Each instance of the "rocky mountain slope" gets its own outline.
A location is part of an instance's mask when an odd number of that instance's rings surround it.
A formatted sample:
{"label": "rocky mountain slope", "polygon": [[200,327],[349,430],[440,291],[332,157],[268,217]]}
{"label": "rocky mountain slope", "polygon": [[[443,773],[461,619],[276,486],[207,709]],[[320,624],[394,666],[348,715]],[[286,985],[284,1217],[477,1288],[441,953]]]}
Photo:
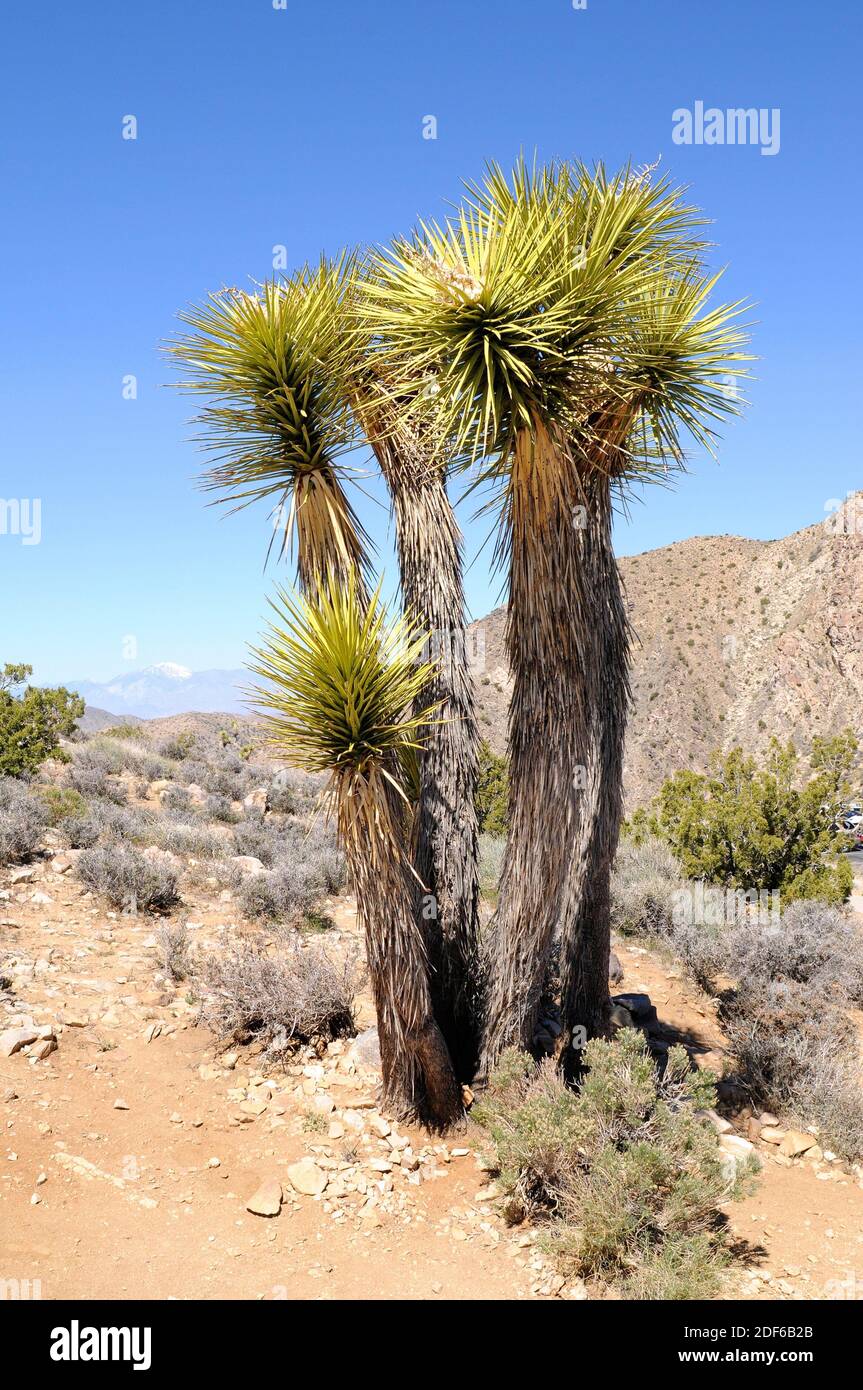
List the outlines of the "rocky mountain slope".
{"label": "rocky mountain slope", "polygon": [[[712,750],[739,744],[754,752],[763,752],[773,733],[805,750],[813,734],[827,734],[849,725],[860,730],[863,707],[863,493],[858,493],[828,519],[777,541],[763,542],[731,536],[697,537],[620,561],[633,635],[633,702],[626,760],[627,807],[644,804],[667,776],[680,767],[704,768]],[[472,626],[471,634],[478,688],[481,732],[498,752],[505,748],[507,710],[511,687],[504,644],[506,610],[501,607]]]}

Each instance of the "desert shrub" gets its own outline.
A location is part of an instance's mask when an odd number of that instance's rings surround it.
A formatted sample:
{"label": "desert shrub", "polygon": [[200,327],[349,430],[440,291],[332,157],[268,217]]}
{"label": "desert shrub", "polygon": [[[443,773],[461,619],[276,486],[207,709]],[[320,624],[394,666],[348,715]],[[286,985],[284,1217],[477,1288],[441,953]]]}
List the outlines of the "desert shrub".
{"label": "desert shrub", "polygon": [[281,862],[275,869],[250,875],[244,879],[238,893],[238,905],[248,918],[291,924],[299,922],[326,890],[322,875],[308,865]]}
{"label": "desert shrub", "polygon": [[612,900],[611,913],[612,928],[622,935],[651,938],[667,937],[672,929],[676,900],[674,894],[687,887],[677,861],[668,846],[654,835],[636,839],[624,836],[620,842],[612,874],[611,889]]}
{"label": "desert shrub", "polygon": [[85,850],[78,861],[77,868],[78,875],[87,887],[103,895],[114,906],[128,912],[135,912],[139,910],[156,912],[169,910],[179,899],[177,872],[172,866],[160,859],[149,859],[131,846],[117,843]]}
{"label": "desert shrub", "polygon": [[106,770],[99,762],[88,759],[75,763],[70,772],[69,778],[72,788],[88,800],[95,798],[108,799],[119,805],[127,799],[126,787]]}
{"label": "desert shrub", "polygon": [[187,758],[196,743],[196,735],[190,731],[161,740],[156,746],[157,755],[172,761],[181,762]]}
{"label": "desert shrub", "polygon": [[90,848],[96,845],[100,839],[101,829],[99,821],[88,812],[68,817],[62,822],[62,831],[70,848]]}
{"label": "desert shrub", "polygon": [[222,1038],[243,1042],[257,1036],[277,1051],[301,1042],[317,1042],[355,1033],[353,1008],[361,977],[354,957],[338,965],[318,946],[294,944],[273,957],[246,943],[223,954],[212,954],[206,959],[202,973],[204,1000],[201,1018]]}
{"label": "desert shrub", "polygon": [[267,788],[269,808],[273,811],[283,814],[293,814],[298,810],[297,798],[291,776],[286,770],[280,770],[269,782]]}
{"label": "desert shrub", "polygon": [[479,863],[478,867],[480,891],[486,897],[492,899],[496,898],[501,873],[506,842],[504,837],[488,833],[481,833],[479,837]]}
{"label": "desert shrub", "polygon": [[0,670],[0,776],[19,777],[34,773],[45,759],[52,757],[68,760],[60,747],[60,738],[74,735],[85,708],[84,700],[64,688],[51,689],[31,686],[26,683],[32,674],[32,666],[6,663]]}
{"label": "desert shrub", "polygon": [[154,824],[151,842],[160,848],[180,856],[190,855],[204,859],[218,858],[225,853],[225,842],[219,833],[204,823],[191,821],[183,817],[181,813],[168,812]]}
{"label": "desert shrub", "polygon": [[156,936],[157,949],[162,967],[169,978],[175,982],[180,982],[188,977],[191,967],[189,953],[190,944],[187,926],[184,921],[168,921],[158,932]]}
{"label": "desert shrub", "polygon": [[78,847],[85,847],[80,837],[82,833],[86,836],[95,828],[96,836],[89,842],[94,843],[99,839],[110,841],[123,841],[146,844],[152,842],[154,831],[158,823],[157,818],[145,810],[117,804],[104,798],[94,798],[89,802],[86,814],[81,817],[72,817],[62,823],[61,829],[67,837],[78,836]]}
{"label": "desert shrub", "polygon": [[495,754],[486,740],[481,740],[479,747],[479,765],[475,801],[479,830],[495,836],[505,836],[508,822],[508,766],[506,758]]}
{"label": "desert shrub", "polygon": [[613,930],[622,935],[640,938],[671,952],[701,988],[709,988],[726,963],[725,939],[719,927],[695,921],[681,909],[687,899],[692,900],[694,886],[682,877],[677,861],[667,845],[651,833],[626,834],[620,842],[611,879],[611,920]]}
{"label": "desert shrub", "polygon": [[138,725],[127,722],[104,728],[101,735],[106,738],[113,738],[121,740],[141,740],[147,737],[144,730]]}
{"label": "desert shrub", "polygon": [[723,756],[714,755],[708,775],[681,770],[665,782],[655,803],[656,813],[650,822],[653,830],[669,843],[688,878],[732,888],[781,891],[784,901],[813,897],[838,904],[846,901],[854,884],[850,864],[839,852],[849,844],[846,836],[836,834],[832,828],[850,792],[850,775],[858,745],[850,729],[831,739],[813,738],[809,779],[801,786],[798,754],[790,742],[786,747],[773,738],[764,767],[736,747]]}
{"label": "desert shrub", "polygon": [[62,821],[83,816],[87,810],[87,804],[82,795],[73,788],[64,788],[53,786],[41,786],[36,789],[35,795],[44,806],[47,824],[53,827],[58,826]]}
{"label": "desert shrub", "polygon": [[208,795],[204,808],[204,813],[208,819],[232,824],[236,822],[237,816],[230,797],[216,793]]}
{"label": "desert shrub", "polygon": [[283,826],[274,822],[266,822],[260,817],[260,813],[253,813],[236,825],[233,831],[233,837],[236,854],[255,857],[268,866],[272,866],[276,858],[284,852],[287,842],[286,832]]}
{"label": "desert shrub", "polygon": [[173,785],[164,789],[161,794],[160,800],[163,807],[168,810],[187,811],[191,808],[191,799],[187,790],[183,787]]}
{"label": "desert shrub", "polygon": [[745,1192],[756,1165],[726,1165],[714,1130],[703,1112],[715,1103],[711,1078],[692,1069],[684,1048],[672,1048],[661,1076],[639,1033],[623,1029],[612,1042],[593,1040],[586,1049],[587,1072],[579,1092],[568,1090],[552,1060],[539,1065],[513,1050],[505,1052],[485,1094],[472,1113],[490,1144],[500,1183],[509,1195],[505,1215],[514,1222],[527,1215],[546,1223],[545,1247],[567,1272],[616,1286],[624,1297],[679,1299],[714,1296],[730,1256],[721,1205]]}
{"label": "desert shrub", "polygon": [[309,845],[306,865],[311,878],[320,880],[324,894],[337,894],[345,890],[348,874],[347,862],[344,855],[334,841],[313,843]]}
{"label": "desert shrub", "polygon": [[0,777],[0,866],[24,862],[32,858],[39,848],[47,821],[47,814],[43,804],[27,794],[19,784],[10,778]]}
{"label": "desert shrub", "polygon": [[741,924],[728,933],[727,946],[729,969],[752,990],[757,982],[784,981],[809,985],[820,995],[835,995],[840,1003],[846,999],[857,1004],[863,1003],[863,935],[849,914],[834,906],[815,900],[794,901],[782,914],[779,921],[763,923],[754,918]]}
{"label": "desert shrub", "polygon": [[756,1104],[794,1118],[801,1124],[818,1126],[826,1145],[849,1159],[863,1155],[863,1069],[855,1028],[845,1009],[838,1005],[832,987],[824,994],[812,983],[741,976],[737,989],[723,999],[722,1018],[729,1045],[738,1062],[741,1080]]}

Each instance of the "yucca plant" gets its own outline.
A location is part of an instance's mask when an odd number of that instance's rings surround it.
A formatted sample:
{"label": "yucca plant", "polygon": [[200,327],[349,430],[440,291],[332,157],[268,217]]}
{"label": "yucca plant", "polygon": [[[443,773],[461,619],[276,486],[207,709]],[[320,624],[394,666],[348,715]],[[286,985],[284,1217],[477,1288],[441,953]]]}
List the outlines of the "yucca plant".
{"label": "yucca plant", "polygon": [[274,502],[274,537],[280,533],[282,551],[295,547],[299,582],[308,593],[330,572],[342,577],[367,574],[369,540],[346,495],[343,456],[359,444],[358,427],[343,386],[353,354],[341,308],[355,268],[352,259],[345,257],[334,263],[323,260],[317,268],[304,267],[289,280],[267,282],[251,292],[230,288],[211,294],[203,305],[191,307],[178,316],[191,331],[169,341],[166,351],[185,372],[179,388],[209,397],[197,418],[203,427],[198,440],[213,461],[203,483],[237,508],[264,499]]}
{"label": "yucca plant", "polygon": [[651,478],[682,462],[681,431],[709,444],[713,423],[736,404],[726,379],[740,370],[742,335],[733,325],[735,306],[702,313],[712,283],[702,272],[697,216],[667,184],[625,172],[616,179],[570,165],[530,171],[521,163],[510,182],[495,168],[446,226],[427,225],[378,258],[363,312],[383,361],[380,373],[397,383],[433,378],[431,401],[440,434],[463,460],[481,460],[480,478],[495,484],[502,509],[497,555],[506,565],[509,603],[507,642],[514,683],[510,717],[511,802],[509,835],[491,944],[483,1061],[488,1068],[507,1044],[530,1048],[555,931],[562,937],[565,1019],[594,1035],[605,1032],[608,1013],[608,877],[620,816],[623,738],[628,700],[628,632],[611,543],[612,497],[632,480]]}
{"label": "yucca plant", "polygon": [[[367,538],[345,496],[343,454],[365,441],[372,448],[392,496],[404,604],[431,635],[437,658],[427,688],[417,694],[417,709],[440,701],[446,718],[430,728],[420,765],[416,839],[417,905],[431,956],[434,1002],[461,1075],[472,1075],[477,1053],[477,826],[474,805],[478,743],[473,688],[466,653],[461,539],[446,489],[446,458],[431,447],[426,426],[418,429],[407,405],[418,388],[396,403],[375,377],[363,328],[352,309],[359,267],[348,255],[247,293],[227,289],[180,316],[193,332],[174,339],[168,350],[187,371],[182,386],[210,397],[199,418],[204,427],[200,442],[216,457],[205,484],[240,506],[262,499],[275,502],[285,541],[295,538],[300,585],[309,593],[330,570],[341,578],[366,572]],[[426,911],[421,898],[433,899],[435,912]]]}
{"label": "yucca plant", "polygon": [[329,774],[328,797],[353,877],[378,1019],[384,1086],[383,1103],[400,1114],[417,1114],[443,1129],[461,1114],[461,1097],[446,1042],[434,1015],[425,946],[415,912],[412,858],[413,806],[423,731],[437,713],[433,708],[416,711],[413,703],[432,678],[431,666],[420,658],[427,639],[405,616],[390,621],[375,592],[369,601],[360,594],[354,576],[343,585],[333,576],[309,598],[280,591],[273,604],[274,618],[252,669],[267,683],[255,692],[275,750],[297,767]]}

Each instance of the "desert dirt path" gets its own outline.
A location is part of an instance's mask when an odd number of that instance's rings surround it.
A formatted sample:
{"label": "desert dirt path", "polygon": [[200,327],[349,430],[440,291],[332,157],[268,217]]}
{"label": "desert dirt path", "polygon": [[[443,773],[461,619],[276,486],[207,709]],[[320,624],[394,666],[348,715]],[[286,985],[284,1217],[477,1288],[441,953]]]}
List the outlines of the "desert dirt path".
{"label": "desert dirt path", "polygon": [[[261,1078],[253,1049],[220,1059],[208,1030],[195,1026],[196,1005],[158,982],[153,920],[109,915],[67,874],[54,874],[45,862],[23,879],[5,870],[0,879],[0,965],[13,986],[0,1006],[0,1030],[23,1017],[56,1027],[58,1049],[39,1062],[20,1052],[0,1060],[0,1280],[39,1281],[42,1298],[415,1299],[583,1298],[584,1291],[553,1274],[532,1247],[532,1232],[505,1228],[486,1178],[462,1135],[441,1144],[412,1129],[387,1126],[374,1108],[375,1078],[346,1044]],[[781,1164],[766,1149],[759,1193],[732,1211],[732,1226],[749,1251],[749,1268],[736,1273],[727,1291],[734,1296],[800,1298],[835,1296],[845,1286],[863,1294],[863,1190],[838,1165]],[[721,1039],[708,1003],[667,965],[638,949],[619,948],[627,990],[649,993],[671,1038],[677,1033],[707,1062],[721,1065]],[[234,932],[229,907],[204,895],[186,899],[191,934],[200,950],[216,947]],[[245,1209],[260,1182],[275,1178],[286,1194],[279,1216],[266,1219]],[[308,1157],[330,1178],[319,1196],[293,1191],[287,1169]],[[347,898],[329,905],[338,928],[326,937],[337,951],[356,940],[355,909]],[[309,1128],[309,1113],[317,1107],[326,1121]],[[360,1023],[370,1020],[369,1002],[362,1001]]]}

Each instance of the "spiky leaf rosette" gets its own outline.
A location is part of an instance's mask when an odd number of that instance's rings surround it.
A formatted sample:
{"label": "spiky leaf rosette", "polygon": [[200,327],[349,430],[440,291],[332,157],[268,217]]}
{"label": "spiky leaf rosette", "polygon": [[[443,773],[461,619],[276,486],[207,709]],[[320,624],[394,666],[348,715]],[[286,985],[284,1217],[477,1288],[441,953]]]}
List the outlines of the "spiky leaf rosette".
{"label": "spiky leaf rosette", "polygon": [[406,809],[416,789],[416,752],[422,747],[421,731],[435,713],[434,707],[414,712],[412,703],[434,674],[434,666],[421,658],[428,636],[418,633],[407,616],[392,618],[379,601],[379,587],[368,604],[359,593],[355,579],[342,586],[331,576],[314,597],[295,596],[280,589],[271,604],[275,615],[252,669],[267,682],[255,692],[275,749],[295,765],[313,772],[329,772],[341,829],[347,837],[358,814],[380,829],[375,838],[385,840],[394,827],[384,824],[390,798],[380,796],[382,779],[396,789]]}
{"label": "spiky leaf rosette", "polygon": [[178,315],[191,331],[168,343],[167,352],[186,373],[179,388],[210,397],[197,418],[203,428],[198,439],[214,461],[204,477],[204,486],[241,507],[262,499],[274,502],[283,552],[296,537],[298,570],[304,587],[310,588],[330,570],[343,574],[366,571],[368,538],[345,493],[343,455],[358,444],[357,427],[344,384],[352,371],[353,341],[345,325],[344,307],[355,271],[352,259],[322,260],[318,268],[304,268],[287,281],[270,281],[251,293],[229,288],[210,295],[205,303]]}
{"label": "spiky leaf rosette", "polygon": [[[744,333],[734,325],[740,304],[707,311],[704,304],[718,277],[705,276],[699,230],[704,220],[669,183],[625,170],[610,180],[603,169],[564,164],[529,170],[521,161],[509,181],[493,166],[482,185],[470,187],[467,202],[445,226],[422,224],[412,238],[375,255],[358,299],[358,312],[383,363],[380,376],[401,386],[426,379],[434,388],[422,394],[442,423],[441,432],[461,461],[484,460],[480,477],[509,481],[518,429],[542,427],[570,442],[573,466],[597,467],[620,478],[649,477],[684,457],[682,434],[710,444],[713,422],[740,404],[728,381],[745,374]],[[607,461],[611,428],[614,462]]]}

